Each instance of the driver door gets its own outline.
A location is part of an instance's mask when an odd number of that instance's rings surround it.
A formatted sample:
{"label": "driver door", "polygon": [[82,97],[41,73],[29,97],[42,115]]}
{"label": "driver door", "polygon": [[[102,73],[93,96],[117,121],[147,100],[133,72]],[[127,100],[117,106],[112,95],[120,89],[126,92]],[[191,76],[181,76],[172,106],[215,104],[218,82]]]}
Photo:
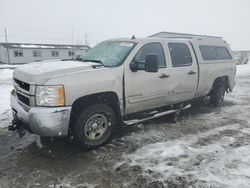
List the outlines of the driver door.
{"label": "driver door", "polygon": [[143,45],[137,52],[133,58],[131,62],[138,63],[139,69],[143,69],[143,64],[145,61],[147,55],[158,55],[158,62],[159,68],[158,72],[145,72],[145,70],[139,70],[136,72],[132,72],[128,65],[125,72],[125,85],[126,107],[125,112],[126,114],[138,112],[163,106],[171,102],[171,93],[172,89],[169,77],[170,77],[170,71],[167,67],[166,58],[164,51],[165,51],[162,43],[157,42],[148,43]]}

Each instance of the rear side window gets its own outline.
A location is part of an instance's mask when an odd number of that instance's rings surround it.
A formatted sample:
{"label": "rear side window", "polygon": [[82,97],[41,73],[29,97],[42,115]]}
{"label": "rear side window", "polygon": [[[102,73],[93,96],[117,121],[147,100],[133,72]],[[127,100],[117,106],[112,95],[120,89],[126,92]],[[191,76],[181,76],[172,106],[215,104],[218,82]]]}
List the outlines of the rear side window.
{"label": "rear side window", "polygon": [[159,68],[164,68],[166,67],[165,56],[163,48],[161,44],[159,43],[151,43],[144,45],[138,52],[134,58],[133,62],[138,62],[145,63],[146,56],[149,55],[157,55],[159,60]]}
{"label": "rear side window", "polygon": [[192,59],[190,51],[187,45],[183,43],[169,43],[168,45],[170,52],[172,62],[172,66],[175,67],[187,66],[192,64]]}
{"label": "rear side window", "polygon": [[199,46],[202,56],[203,60],[209,61],[216,60],[228,60],[232,59],[232,58],[226,47],[207,46]]}
{"label": "rear side window", "polygon": [[217,52],[216,51],[215,47],[209,46],[200,46],[200,50],[203,58],[203,60],[218,60]]}

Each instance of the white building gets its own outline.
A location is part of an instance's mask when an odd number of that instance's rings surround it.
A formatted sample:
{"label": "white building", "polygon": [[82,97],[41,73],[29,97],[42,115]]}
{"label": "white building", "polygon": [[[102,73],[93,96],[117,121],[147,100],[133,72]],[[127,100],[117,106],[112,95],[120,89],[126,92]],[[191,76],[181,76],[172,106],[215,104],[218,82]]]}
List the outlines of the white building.
{"label": "white building", "polygon": [[69,45],[47,44],[37,44],[17,43],[0,43],[0,63],[19,64],[28,63],[38,61],[54,59],[71,59],[76,57],[80,55],[84,55],[90,48],[89,46],[85,45]]}

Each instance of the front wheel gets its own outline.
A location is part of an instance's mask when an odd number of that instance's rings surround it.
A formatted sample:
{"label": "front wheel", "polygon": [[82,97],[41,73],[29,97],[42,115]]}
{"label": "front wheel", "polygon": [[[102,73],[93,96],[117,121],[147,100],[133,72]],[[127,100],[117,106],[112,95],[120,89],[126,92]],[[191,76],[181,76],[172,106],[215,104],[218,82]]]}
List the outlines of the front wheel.
{"label": "front wheel", "polygon": [[102,145],[103,145],[113,138],[115,132],[115,128],[117,121],[116,116],[113,110],[109,105],[105,104],[96,104],[91,106],[90,106],[83,110],[79,115],[75,124],[74,129],[74,135],[83,148],[88,149],[93,149],[97,148]]}
{"label": "front wheel", "polygon": [[221,103],[223,103],[226,90],[224,82],[218,82],[213,89],[210,94],[210,103],[214,106],[219,106],[223,104]]}

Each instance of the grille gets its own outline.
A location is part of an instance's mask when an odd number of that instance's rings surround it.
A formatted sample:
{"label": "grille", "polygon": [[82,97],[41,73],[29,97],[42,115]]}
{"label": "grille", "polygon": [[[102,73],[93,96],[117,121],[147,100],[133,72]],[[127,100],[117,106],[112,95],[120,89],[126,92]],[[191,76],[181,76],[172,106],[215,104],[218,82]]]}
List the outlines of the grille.
{"label": "grille", "polygon": [[28,106],[30,106],[30,103],[29,98],[17,92],[16,94],[19,101]]}
{"label": "grille", "polygon": [[18,84],[19,87],[27,91],[29,91],[30,87],[31,86],[27,83],[21,81],[14,78],[15,83]]}

